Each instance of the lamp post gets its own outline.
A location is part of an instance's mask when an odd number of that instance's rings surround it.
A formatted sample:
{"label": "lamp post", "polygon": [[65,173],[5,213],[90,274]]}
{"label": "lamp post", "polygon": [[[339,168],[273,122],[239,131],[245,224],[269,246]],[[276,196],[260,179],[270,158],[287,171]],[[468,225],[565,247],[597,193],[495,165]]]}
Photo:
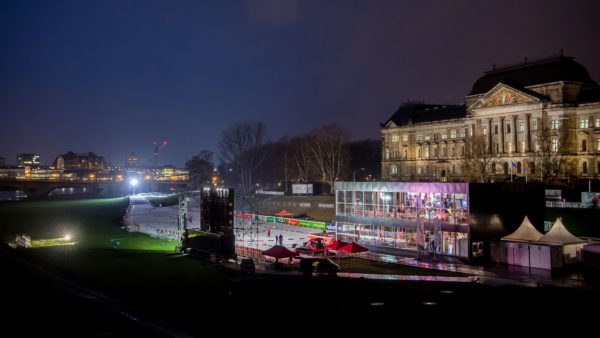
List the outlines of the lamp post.
{"label": "lamp post", "polygon": [[138,183],[138,180],[136,178],[132,178],[130,181],[130,185],[132,186],[133,190],[133,195],[135,195],[135,188]]}

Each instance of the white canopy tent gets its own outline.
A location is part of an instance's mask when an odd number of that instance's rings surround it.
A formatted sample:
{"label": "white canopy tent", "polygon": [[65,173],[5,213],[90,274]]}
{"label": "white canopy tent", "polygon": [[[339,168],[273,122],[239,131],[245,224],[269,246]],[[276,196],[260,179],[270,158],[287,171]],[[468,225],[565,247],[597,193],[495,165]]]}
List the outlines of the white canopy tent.
{"label": "white canopy tent", "polygon": [[565,264],[573,263],[581,261],[581,251],[586,242],[586,241],[575,236],[568,231],[562,222],[561,218],[557,218],[557,219],[549,232],[542,236],[536,243],[551,245],[557,245],[562,247],[563,260]]}
{"label": "white canopy tent", "polygon": [[536,268],[550,269],[562,266],[561,247],[555,244],[547,244],[538,242],[544,235],[535,228],[526,215],[520,226],[512,233],[501,238],[502,242],[497,248],[496,259],[499,262],[513,265]]}
{"label": "white canopy tent", "polygon": [[519,227],[519,228],[509,235],[502,237],[501,240],[508,241],[520,241],[524,242],[537,241],[544,235],[540,232],[532,225],[527,216],[525,216],[523,221]]}
{"label": "white canopy tent", "polygon": [[568,231],[562,222],[561,218],[559,216],[550,230],[550,231],[537,240],[538,242],[550,244],[561,245],[577,244],[581,243],[585,243],[585,241],[575,236]]}

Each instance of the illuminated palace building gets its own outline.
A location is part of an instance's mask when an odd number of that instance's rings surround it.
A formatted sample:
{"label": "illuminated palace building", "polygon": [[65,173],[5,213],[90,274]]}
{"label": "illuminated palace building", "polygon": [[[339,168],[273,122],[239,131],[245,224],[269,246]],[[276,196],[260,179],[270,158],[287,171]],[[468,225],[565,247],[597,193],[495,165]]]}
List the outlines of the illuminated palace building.
{"label": "illuminated palace building", "polygon": [[[382,138],[382,179],[393,181],[501,181],[510,178],[536,180],[552,178],[600,178],[600,87],[590,77],[586,68],[569,57],[561,56],[552,58],[489,70],[475,82],[463,105],[436,105],[420,103],[404,103],[381,128]],[[474,175],[466,165],[468,158],[491,156],[491,164],[485,168],[486,175]],[[483,151],[477,151],[478,140]]]}

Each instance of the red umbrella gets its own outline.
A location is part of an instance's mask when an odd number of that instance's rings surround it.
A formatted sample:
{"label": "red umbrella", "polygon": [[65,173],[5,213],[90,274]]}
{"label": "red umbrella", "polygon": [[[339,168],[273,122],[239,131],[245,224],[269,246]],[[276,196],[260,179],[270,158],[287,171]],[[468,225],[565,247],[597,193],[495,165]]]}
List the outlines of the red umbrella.
{"label": "red umbrella", "polygon": [[351,242],[339,248],[338,251],[342,252],[351,253],[357,253],[364,252],[368,251],[368,249],[354,242]]}
{"label": "red umbrella", "polygon": [[330,250],[340,250],[340,248],[348,244],[349,243],[339,240],[338,240],[331,242],[329,245],[325,246],[325,249]]}
{"label": "red umbrella", "polygon": [[290,257],[295,256],[295,253],[291,251],[284,246],[278,245],[276,245],[269,249],[262,252],[263,255],[273,257],[277,259]]}
{"label": "red umbrella", "polygon": [[293,216],[293,214],[289,212],[284,209],[282,209],[282,211],[278,213],[274,214],[277,216],[283,217],[288,216]]}

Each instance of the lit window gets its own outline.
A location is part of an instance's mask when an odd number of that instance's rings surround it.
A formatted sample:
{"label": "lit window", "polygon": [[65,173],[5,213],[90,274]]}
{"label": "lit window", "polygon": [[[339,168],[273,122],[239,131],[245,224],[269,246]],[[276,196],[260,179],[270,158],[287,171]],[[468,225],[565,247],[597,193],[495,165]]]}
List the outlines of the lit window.
{"label": "lit window", "polygon": [[388,149],[385,150],[385,155],[386,159],[390,159],[390,150]]}
{"label": "lit window", "polygon": [[466,136],[466,128],[461,128],[460,131],[460,137],[463,138]]}
{"label": "lit window", "polygon": [[580,120],[580,128],[583,129],[588,128],[588,125],[589,121],[587,118],[585,119]]}
{"label": "lit window", "polygon": [[557,120],[552,120],[551,123],[551,129],[553,130],[557,130],[559,127],[559,121]]}
{"label": "lit window", "polygon": [[596,146],[597,149],[595,150],[600,151],[600,138],[598,139],[597,140],[597,148]]}
{"label": "lit window", "polygon": [[398,135],[394,135],[391,137],[391,141],[393,142],[397,142],[399,141],[399,137]]}
{"label": "lit window", "polygon": [[485,127],[483,127],[483,135],[487,135],[487,128]]}
{"label": "lit window", "polygon": [[429,147],[425,147],[424,150],[424,156],[425,158],[429,158]]}
{"label": "lit window", "polygon": [[447,131],[445,131],[441,133],[441,139],[445,140],[446,138],[447,140]]}
{"label": "lit window", "polygon": [[596,128],[600,128],[600,118],[596,118],[595,121],[595,126]]}
{"label": "lit window", "polygon": [[520,133],[524,133],[524,122],[519,122],[518,132]]}
{"label": "lit window", "polygon": [[558,150],[558,146],[559,144],[557,139],[553,139],[552,142],[552,151],[557,152]]}
{"label": "lit window", "polygon": [[407,142],[408,140],[408,135],[406,134],[404,134],[402,138],[403,140],[403,142]]}
{"label": "lit window", "polygon": [[455,139],[457,134],[456,131],[456,129],[452,129],[451,131],[451,135],[450,137],[451,139]]}
{"label": "lit window", "polygon": [[398,169],[397,164],[396,166],[395,164],[391,166],[391,174],[393,175],[397,175],[398,171]]}
{"label": "lit window", "polygon": [[534,119],[530,122],[532,122],[532,130],[537,130],[538,124],[538,123],[537,119]]}

